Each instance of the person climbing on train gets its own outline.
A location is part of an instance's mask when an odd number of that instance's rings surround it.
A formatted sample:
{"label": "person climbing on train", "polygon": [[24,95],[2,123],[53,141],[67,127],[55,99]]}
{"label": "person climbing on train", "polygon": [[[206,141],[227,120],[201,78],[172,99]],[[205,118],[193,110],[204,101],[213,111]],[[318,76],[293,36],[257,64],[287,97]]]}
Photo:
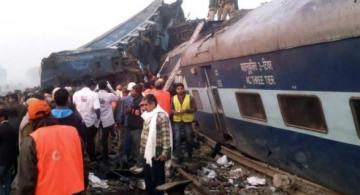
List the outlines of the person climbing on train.
{"label": "person climbing on train", "polygon": [[228,16],[229,18],[229,19],[233,17],[237,7],[237,2],[234,1],[236,0],[223,0],[223,6],[222,4],[223,8],[222,11],[221,20],[225,21],[225,19],[226,21]]}
{"label": "person climbing on train", "polygon": [[[174,149],[175,156],[180,163],[183,160],[191,160],[193,147],[192,124],[194,122],[195,114],[197,110],[195,102],[192,96],[188,94],[186,94],[184,84],[180,83],[175,84],[176,90],[176,95],[172,99],[173,128],[175,148]],[[185,135],[186,139],[186,157],[182,151],[181,135]]]}
{"label": "person climbing on train", "polygon": [[208,21],[214,21],[215,19],[215,15],[217,15],[217,20],[220,21],[221,19],[223,7],[223,1],[225,0],[209,0],[209,6],[208,17]]}

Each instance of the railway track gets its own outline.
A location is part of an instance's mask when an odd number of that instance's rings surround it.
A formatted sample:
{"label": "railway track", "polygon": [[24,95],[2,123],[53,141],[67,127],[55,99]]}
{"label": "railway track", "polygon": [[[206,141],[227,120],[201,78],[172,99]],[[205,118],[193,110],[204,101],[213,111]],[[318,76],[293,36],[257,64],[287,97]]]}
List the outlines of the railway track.
{"label": "railway track", "polygon": [[[284,176],[292,179],[292,184],[290,188],[281,189],[289,194],[302,195],[336,195],[341,194],[337,192],[320,185],[294,175],[259,161],[257,161],[246,156],[237,151],[224,146],[221,146],[220,152],[239,164],[252,170],[267,176],[271,178],[278,176]],[[193,181],[190,187],[192,193],[198,195],[208,195],[212,193],[201,184],[196,177],[191,174],[186,172],[183,168],[177,168],[178,173],[184,178]],[[215,148],[217,144],[216,142],[205,135],[198,131],[195,131],[198,136],[202,137],[206,144],[211,148]]]}

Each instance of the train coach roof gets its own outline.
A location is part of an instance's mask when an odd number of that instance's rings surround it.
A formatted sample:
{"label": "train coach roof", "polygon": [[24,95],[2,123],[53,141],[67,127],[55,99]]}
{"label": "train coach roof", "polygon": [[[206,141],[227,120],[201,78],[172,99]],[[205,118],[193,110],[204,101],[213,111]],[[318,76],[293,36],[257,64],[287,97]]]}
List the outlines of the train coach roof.
{"label": "train coach roof", "polygon": [[222,29],[199,40],[187,48],[182,57],[182,65],[200,64],[208,62],[245,56],[254,54],[263,53],[314,44],[339,40],[356,37],[360,35],[360,3],[355,0],[274,0],[250,12],[244,17],[233,24]]}

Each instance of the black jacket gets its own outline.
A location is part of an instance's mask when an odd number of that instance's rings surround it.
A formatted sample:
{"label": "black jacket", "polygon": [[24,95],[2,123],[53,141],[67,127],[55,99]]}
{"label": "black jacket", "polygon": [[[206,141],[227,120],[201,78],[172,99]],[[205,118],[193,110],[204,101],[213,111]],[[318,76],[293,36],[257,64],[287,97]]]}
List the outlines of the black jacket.
{"label": "black jacket", "polygon": [[78,132],[80,137],[84,143],[86,141],[85,139],[86,127],[82,120],[81,116],[76,112],[75,112],[69,116],[65,118],[58,118],[59,123],[63,125],[67,125],[72,126],[77,129]]}
{"label": "black jacket", "polygon": [[136,110],[137,111],[140,113],[141,113],[140,108],[140,103],[142,100],[143,96],[139,95],[141,96],[134,97],[131,107],[131,109],[127,114],[127,128],[131,130],[135,130],[142,129],[143,125],[143,120],[141,116],[137,115],[135,115]]}
{"label": "black jacket", "polygon": [[7,166],[12,164],[16,164],[16,161],[18,153],[18,149],[17,145],[18,139],[17,131],[11,126],[9,122],[5,121],[0,124],[0,166]]}
{"label": "black jacket", "polygon": [[[65,117],[55,116],[57,115],[53,113],[55,112],[52,112],[52,116],[62,125],[66,125],[71,126],[77,129],[79,135],[83,143],[87,142],[86,141],[86,127],[82,120],[82,118],[78,112],[72,110],[72,114],[68,115],[65,115]],[[68,110],[70,110],[69,107]]]}

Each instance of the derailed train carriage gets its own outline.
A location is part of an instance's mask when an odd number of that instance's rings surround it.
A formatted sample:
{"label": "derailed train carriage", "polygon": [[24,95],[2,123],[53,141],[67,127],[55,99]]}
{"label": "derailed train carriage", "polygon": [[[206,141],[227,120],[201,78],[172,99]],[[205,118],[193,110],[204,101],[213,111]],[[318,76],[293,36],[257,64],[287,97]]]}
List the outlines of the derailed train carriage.
{"label": "derailed train carriage", "polygon": [[360,46],[360,2],[352,0],[303,0],[299,1],[275,0],[252,11],[235,23],[201,38],[186,48],[181,57],[181,70],[190,91],[195,98],[198,106],[197,120],[205,134],[220,142],[224,142],[222,134],[232,138],[234,145],[241,151],[255,158],[345,194],[360,194],[360,84],[360,54],[357,50]]}
{"label": "derailed train carriage", "polygon": [[[130,65],[125,66],[122,62],[125,60],[121,60],[121,53],[115,48],[104,48],[104,49],[77,51],[65,51],[52,54],[47,58],[43,59],[42,64],[41,82],[43,87],[54,85],[60,85],[65,84],[76,85],[82,81],[91,78],[99,78],[106,77],[111,80],[109,77],[122,75],[126,75],[126,70],[130,68]],[[142,75],[135,63],[135,65],[131,68],[134,70],[133,74],[129,74],[128,79],[137,80],[136,75]]]}
{"label": "derailed train carriage", "polygon": [[166,53],[173,46],[169,43],[175,43],[178,41],[174,30],[178,24],[183,23],[185,19],[181,8],[182,0],[177,0],[171,4],[166,4],[161,0],[154,0],[143,10],[128,20],[112,29],[94,40],[75,50],[52,53],[49,57],[42,59],[41,70],[41,86],[44,87],[56,85],[75,85],[89,78],[96,79],[101,79],[105,78],[113,83],[124,83],[130,81],[140,81],[144,76],[150,72],[156,72],[162,55]]}

